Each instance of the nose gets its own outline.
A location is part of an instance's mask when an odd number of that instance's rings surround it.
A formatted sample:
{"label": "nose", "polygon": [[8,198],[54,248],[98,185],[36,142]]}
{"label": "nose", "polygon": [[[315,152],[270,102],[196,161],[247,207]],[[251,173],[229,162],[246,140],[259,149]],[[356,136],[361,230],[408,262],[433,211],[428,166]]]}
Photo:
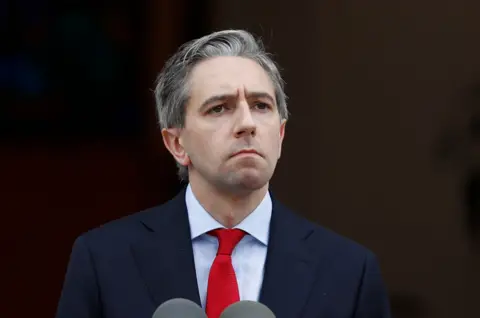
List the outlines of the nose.
{"label": "nose", "polygon": [[250,107],[247,102],[240,102],[237,108],[238,117],[237,121],[237,125],[235,131],[235,135],[237,138],[244,137],[249,135],[252,136],[256,136],[256,124],[253,118]]}

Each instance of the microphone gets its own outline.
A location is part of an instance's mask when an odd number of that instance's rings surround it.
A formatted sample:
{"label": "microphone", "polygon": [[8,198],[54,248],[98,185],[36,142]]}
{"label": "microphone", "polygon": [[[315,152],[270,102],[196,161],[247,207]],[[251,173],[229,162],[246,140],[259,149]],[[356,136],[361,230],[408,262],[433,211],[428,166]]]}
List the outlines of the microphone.
{"label": "microphone", "polygon": [[245,301],[240,301],[233,304],[229,306],[224,310],[220,316],[220,318],[275,318],[274,313],[266,306],[258,302],[243,300]]}
{"label": "microphone", "polygon": [[153,314],[152,318],[207,318],[206,314],[201,307],[194,302],[186,299],[179,298],[175,298],[167,301],[163,303],[157,308]]}

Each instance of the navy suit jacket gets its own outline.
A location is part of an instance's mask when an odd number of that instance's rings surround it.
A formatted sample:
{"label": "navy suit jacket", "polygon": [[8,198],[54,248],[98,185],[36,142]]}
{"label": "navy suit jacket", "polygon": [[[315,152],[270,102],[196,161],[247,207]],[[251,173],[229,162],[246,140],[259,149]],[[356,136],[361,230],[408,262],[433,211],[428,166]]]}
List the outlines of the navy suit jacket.
{"label": "navy suit jacket", "polygon": [[[79,236],[74,243],[57,311],[56,318],[150,318],[157,307],[165,301],[174,298],[186,298],[200,304],[187,211],[185,201],[185,190],[164,204],[109,223]],[[267,306],[280,318],[390,318],[389,301],[376,258],[369,250],[341,236],[314,224],[294,214],[272,197],[273,205],[269,242],[263,282],[259,301]]]}

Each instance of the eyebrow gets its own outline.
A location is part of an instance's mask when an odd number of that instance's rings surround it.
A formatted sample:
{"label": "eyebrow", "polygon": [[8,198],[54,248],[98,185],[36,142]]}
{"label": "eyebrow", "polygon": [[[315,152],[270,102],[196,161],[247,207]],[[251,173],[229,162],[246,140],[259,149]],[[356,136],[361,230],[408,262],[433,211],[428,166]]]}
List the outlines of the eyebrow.
{"label": "eyebrow", "polygon": [[[201,105],[199,110],[202,112],[204,111],[206,107],[215,102],[228,100],[229,99],[233,99],[237,97],[237,94],[222,94],[218,95],[214,95],[206,99]],[[248,93],[247,94],[247,99],[257,98],[261,98],[268,99],[274,106],[275,104],[275,100],[269,93],[263,92],[250,92]]]}

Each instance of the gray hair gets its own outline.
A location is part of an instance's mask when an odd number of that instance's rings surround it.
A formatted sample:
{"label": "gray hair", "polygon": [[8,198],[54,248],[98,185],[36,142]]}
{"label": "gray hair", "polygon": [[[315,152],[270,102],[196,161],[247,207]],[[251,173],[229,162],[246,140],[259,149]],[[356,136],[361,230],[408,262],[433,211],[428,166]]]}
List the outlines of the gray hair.
{"label": "gray hair", "polygon": [[[251,33],[243,30],[226,30],[212,33],[203,37],[189,41],[180,47],[176,53],[166,62],[156,81],[155,98],[158,117],[160,128],[184,128],[186,105],[189,99],[188,81],[190,72],[199,62],[213,57],[224,56],[237,56],[251,59],[257,62],[267,73],[271,79],[274,86],[277,108],[282,119],[288,119],[287,97],[284,91],[284,82],[276,65],[269,53],[267,53],[260,39],[255,39]],[[179,179],[185,182],[188,178],[188,168],[177,163]]]}

